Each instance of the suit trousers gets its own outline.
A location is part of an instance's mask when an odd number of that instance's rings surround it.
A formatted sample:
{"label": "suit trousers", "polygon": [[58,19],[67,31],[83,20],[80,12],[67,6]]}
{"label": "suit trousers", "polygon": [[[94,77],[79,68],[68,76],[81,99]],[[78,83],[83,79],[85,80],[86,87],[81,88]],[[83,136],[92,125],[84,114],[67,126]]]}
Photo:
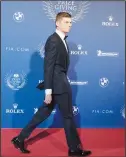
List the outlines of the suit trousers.
{"label": "suit trousers", "polygon": [[72,107],[72,92],[70,87],[69,90],[67,93],[59,94],[52,94],[52,102],[49,104],[47,104],[43,103],[43,105],[39,107],[37,112],[35,114],[30,122],[23,128],[18,137],[20,141],[23,141],[30,136],[31,132],[41,123],[46,119],[48,118],[48,117],[51,113],[55,106],[55,104],[58,104],[59,109],[63,118],[64,131],[65,131],[66,138],[67,144],[69,148],[69,149],[73,149],[73,150],[77,149],[78,146],[81,146],[81,142],[78,135],[75,124],[74,119]]}

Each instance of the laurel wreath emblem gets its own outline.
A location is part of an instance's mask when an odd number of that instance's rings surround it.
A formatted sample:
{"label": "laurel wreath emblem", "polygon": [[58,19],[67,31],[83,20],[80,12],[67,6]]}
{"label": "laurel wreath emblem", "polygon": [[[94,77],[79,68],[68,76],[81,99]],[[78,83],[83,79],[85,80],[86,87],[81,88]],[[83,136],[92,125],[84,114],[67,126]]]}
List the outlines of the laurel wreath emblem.
{"label": "laurel wreath emblem", "polygon": [[40,54],[41,58],[44,58],[45,56],[44,48],[44,44],[41,42],[38,46],[39,56]]}
{"label": "laurel wreath emblem", "polygon": [[[79,1],[79,7],[78,5],[76,16],[75,14],[72,18],[72,22],[74,22],[74,23],[81,20],[82,18],[83,20],[83,18],[86,14],[87,12],[88,14],[89,5],[92,4],[88,1]],[[56,14],[55,9],[54,11],[54,6],[53,1],[43,1],[43,9],[45,10],[45,14],[50,18],[48,19],[52,19],[55,20]]]}
{"label": "laurel wreath emblem", "polygon": [[5,78],[6,85],[13,90],[19,90],[19,89],[23,88],[27,81],[26,78],[26,74],[24,73],[20,74],[20,77],[22,81],[20,85],[16,86],[11,82],[11,79],[13,76],[12,72],[11,74],[7,74],[7,76]]}
{"label": "laurel wreath emblem", "polygon": [[123,106],[120,111],[123,117],[124,119],[125,117],[125,106]]}

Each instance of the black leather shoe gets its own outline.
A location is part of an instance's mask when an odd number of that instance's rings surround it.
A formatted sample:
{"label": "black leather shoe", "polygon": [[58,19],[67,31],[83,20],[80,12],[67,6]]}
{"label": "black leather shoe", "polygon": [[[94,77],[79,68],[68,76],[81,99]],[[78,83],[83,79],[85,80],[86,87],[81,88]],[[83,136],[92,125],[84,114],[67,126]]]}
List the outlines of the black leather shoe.
{"label": "black leather shoe", "polygon": [[72,151],[74,150],[69,150],[68,155],[71,156],[87,156],[91,154],[91,151],[85,150],[78,149],[80,150]]}
{"label": "black leather shoe", "polygon": [[30,153],[30,151],[24,148],[24,140],[23,142],[19,141],[18,137],[14,137],[11,141],[14,145],[14,147],[18,149],[23,153]]}

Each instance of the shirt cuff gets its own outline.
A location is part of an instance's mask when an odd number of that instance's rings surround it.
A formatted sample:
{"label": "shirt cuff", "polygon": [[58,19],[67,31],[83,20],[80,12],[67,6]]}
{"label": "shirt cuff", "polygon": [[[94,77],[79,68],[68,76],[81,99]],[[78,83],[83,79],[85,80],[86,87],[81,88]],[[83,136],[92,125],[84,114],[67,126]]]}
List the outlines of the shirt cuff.
{"label": "shirt cuff", "polygon": [[52,94],[52,89],[46,89],[45,92],[46,95],[51,94]]}

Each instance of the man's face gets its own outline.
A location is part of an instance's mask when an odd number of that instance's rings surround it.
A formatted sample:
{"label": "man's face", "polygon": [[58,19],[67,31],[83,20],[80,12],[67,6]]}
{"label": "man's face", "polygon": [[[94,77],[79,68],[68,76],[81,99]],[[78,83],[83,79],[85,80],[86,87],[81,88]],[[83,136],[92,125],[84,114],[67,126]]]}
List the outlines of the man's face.
{"label": "man's face", "polygon": [[56,24],[61,31],[65,33],[68,33],[69,32],[72,25],[72,19],[68,17],[63,17],[63,18],[57,21]]}

